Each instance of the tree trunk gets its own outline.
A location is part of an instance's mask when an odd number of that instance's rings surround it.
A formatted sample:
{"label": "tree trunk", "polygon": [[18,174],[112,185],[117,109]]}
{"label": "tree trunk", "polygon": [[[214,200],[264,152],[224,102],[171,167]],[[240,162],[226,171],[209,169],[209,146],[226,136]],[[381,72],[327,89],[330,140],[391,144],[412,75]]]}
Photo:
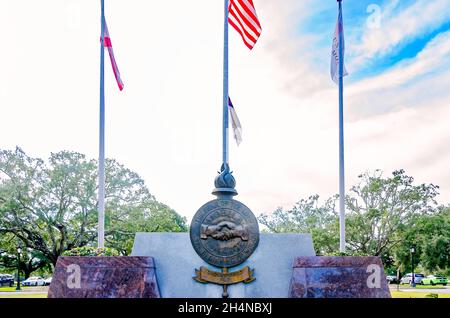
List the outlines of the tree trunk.
{"label": "tree trunk", "polygon": [[50,256],[49,259],[53,268],[57,267],[56,266],[57,260],[59,256],[57,253],[53,253],[55,254],[48,255]]}
{"label": "tree trunk", "polygon": [[24,275],[24,279],[28,279],[30,276],[33,270],[27,266],[26,267],[26,263],[25,266],[22,267],[22,270]]}

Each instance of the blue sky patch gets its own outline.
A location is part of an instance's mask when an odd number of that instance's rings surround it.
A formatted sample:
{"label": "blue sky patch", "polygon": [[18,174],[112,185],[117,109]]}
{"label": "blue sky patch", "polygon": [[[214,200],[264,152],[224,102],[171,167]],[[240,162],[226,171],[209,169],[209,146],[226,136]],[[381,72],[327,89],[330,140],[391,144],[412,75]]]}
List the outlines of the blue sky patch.
{"label": "blue sky patch", "polygon": [[[296,29],[298,35],[312,35],[315,40],[311,45],[314,54],[312,58],[314,64],[322,71],[328,68],[330,49],[337,17],[337,3],[321,1],[311,9],[311,14],[305,19],[299,22]],[[434,37],[443,32],[450,30],[450,20],[434,29],[423,34],[419,34],[414,38],[410,38],[406,39],[393,48],[389,53],[375,56],[359,67],[357,71],[349,69],[351,76],[347,79],[351,82],[382,73],[386,70],[405,60],[415,57]],[[346,64],[348,65],[355,56],[349,49],[351,41],[360,41],[366,27],[367,18],[374,12],[367,9],[373,4],[379,5],[382,13],[388,5],[393,5],[396,1],[396,5],[392,10],[391,15],[394,17],[410,6],[420,0],[403,0],[399,1],[393,0],[376,1],[372,0],[345,0],[343,3],[344,26],[346,39]]]}

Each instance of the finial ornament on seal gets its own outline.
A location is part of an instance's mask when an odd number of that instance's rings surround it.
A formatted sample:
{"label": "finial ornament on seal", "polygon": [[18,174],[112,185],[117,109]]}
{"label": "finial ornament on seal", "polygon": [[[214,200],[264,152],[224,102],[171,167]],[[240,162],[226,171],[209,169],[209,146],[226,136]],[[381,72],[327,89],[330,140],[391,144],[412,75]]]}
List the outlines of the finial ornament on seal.
{"label": "finial ornament on seal", "polygon": [[228,163],[223,163],[221,167],[221,171],[219,173],[216,177],[214,182],[215,188],[212,193],[218,196],[233,196],[238,194],[235,189],[236,183],[235,179],[230,170]]}

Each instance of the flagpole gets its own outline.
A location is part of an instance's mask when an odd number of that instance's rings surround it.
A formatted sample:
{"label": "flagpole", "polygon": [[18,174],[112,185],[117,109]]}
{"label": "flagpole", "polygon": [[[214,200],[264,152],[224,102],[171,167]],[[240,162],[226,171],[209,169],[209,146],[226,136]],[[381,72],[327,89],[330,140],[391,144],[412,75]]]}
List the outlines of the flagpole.
{"label": "flagpole", "polygon": [[339,208],[340,212],[339,216],[340,224],[340,252],[345,254],[345,186],[344,143],[344,132],[343,109],[343,91],[344,57],[343,46],[342,44],[343,40],[343,36],[342,5],[342,0],[337,0],[339,7],[339,19],[341,19],[339,28],[341,28],[339,35]]}
{"label": "flagpole", "polygon": [[229,162],[229,153],[228,118],[228,112],[229,84],[228,61],[228,55],[229,51],[228,44],[228,16],[229,12],[228,8],[229,0],[224,0],[224,52],[223,75],[223,148],[222,159],[224,168]]}
{"label": "flagpole", "polygon": [[105,25],[104,4],[104,0],[101,0],[101,34],[100,57],[100,106],[99,139],[99,152],[98,175],[98,248],[104,248],[104,230],[105,216],[104,212],[105,204],[105,105],[104,72],[104,33]]}
{"label": "flagpole", "polygon": [[228,108],[229,88],[228,55],[229,51],[228,42],[228,18],[229,12],[228,8],[229,0],[224,0],[224,51],[223,74],[223,126],[222,137],[223,141],[222,150],[222,161],[221,170],[214,180],[215,189],[211,192],[219,197],[230,197],[238,194],[235,188],[236,183],[229,166],[229,119]]}

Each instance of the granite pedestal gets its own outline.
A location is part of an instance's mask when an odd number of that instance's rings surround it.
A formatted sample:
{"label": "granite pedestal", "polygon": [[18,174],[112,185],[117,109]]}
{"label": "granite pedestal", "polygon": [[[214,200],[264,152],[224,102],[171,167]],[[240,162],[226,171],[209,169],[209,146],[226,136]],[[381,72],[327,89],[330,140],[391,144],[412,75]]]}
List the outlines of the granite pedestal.
{"label": "granite pedestal", "polygon": [[381,261],[379,257],[297,257],[294,262],[292,279],[289,294],[291,298],[391,298],[386,278]]}
{"label": "granite pedestal", "polygon": [[160,296],[156,278],[154,261],[152,257],[59,257],[57,262],[48,294],[48,298],[159,298]]}
{"label": "granite pedestal", "polygon": [[[154,257],[156,268],[156,274],[161,294],[165,298],[220,298],[222,294],[222,287],[214,284],[202,284],[193,280],[195,269],[204,266],[215,271],[221,271],[204,262],[196,253],[192,247],[188,233],[137,233],[132,252],[133,256],[150,256]],[[245,262],[238,266],[230,269],[231,272],[249,266],[253,269],[256,279],[253,283],[230,285],[228,289],[230,298],[239,298],[243,297],[256,298],[286,298],[289,294],[289,285],[292,275],[293,259],[298,256],[315,256],[311,234],[265,234],[261,233],[259,245],[255,252]]]}

